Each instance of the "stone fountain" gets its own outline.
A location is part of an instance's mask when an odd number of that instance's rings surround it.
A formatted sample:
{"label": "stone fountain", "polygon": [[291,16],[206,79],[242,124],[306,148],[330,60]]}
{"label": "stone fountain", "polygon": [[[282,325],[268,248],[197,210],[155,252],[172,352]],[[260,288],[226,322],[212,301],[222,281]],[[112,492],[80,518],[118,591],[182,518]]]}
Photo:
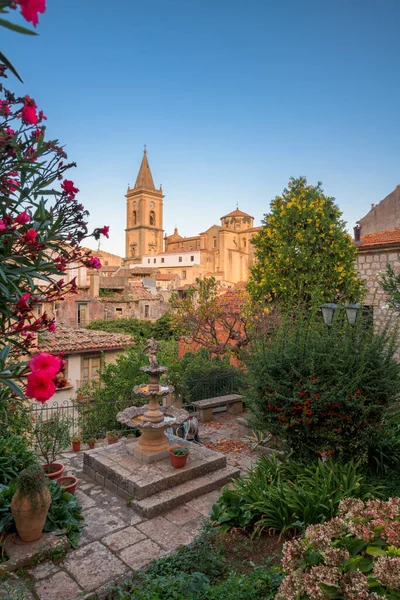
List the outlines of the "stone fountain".
{"label": "stone fountain", "polygon": [[160,348],[152,337],[143,351],[149,358],[149,366],[142,367],[141,370],[150,375],[150,382],[134,386],[134,393],[150,400],[147,405],[139,407],[130,407],[117,414],[116,420],[125,426],[141,430],[141,434],[138,440],[127,446],[127,451],[143,462],[154,462],[168,457],[170,447],[177,444],[170,443],[165,430],[172,427],[178,427],[191,417],[186,410],[177,408],[173,406],[160,406],[158,401],[174,391],[174,386],[159,385],[159,377],[167,371],[167,367],[158,365],[156,353]]}
{"label": "stone fountain", "polygon": [[[159,377],[167,371],[166,367],[158,365],[156,353],[160,346],[151,338],[143,352],[149,357],[149,366],[142,367],[142,371],[149,375],[149,382],[135,387],[133,392],[150,401],[145,406],[128,408],[117,414],[117,421],[126,426],[141,431],[140,437],[134,440],[126,438],[110,446],[96,448],[83,453],[83,472],[101,485],[128,501],[131,508],[144,518],[150,518],[162,514],[192,499],[196,499],[209,492],[220,488],[240,474],[238,469],[227,464],[226,456],[213,451],[206,447],[174,436],[171,443],[166,434],[166,429],[180,426],[191,417],[187,411],[173,406],[160,406],[159,400],[173,391],[173,386],[159,384]],[[175,469],[171,466],[169,458],[169,448],[174,445],[186,446],[190,451],[186,465],[180,469]]]}

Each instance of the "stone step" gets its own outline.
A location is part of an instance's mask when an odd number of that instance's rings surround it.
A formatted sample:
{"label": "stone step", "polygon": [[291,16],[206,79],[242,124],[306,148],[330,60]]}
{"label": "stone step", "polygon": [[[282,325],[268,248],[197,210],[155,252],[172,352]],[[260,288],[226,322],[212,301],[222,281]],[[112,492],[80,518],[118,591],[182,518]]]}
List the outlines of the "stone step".
{"label": "stone step", "polygon": [[185,482],[172,488],[143,499],[134,498],[131,502],[132,509],[140,515],[146,518],[150,518],[164,513],[190,500],[198,497],[211,491],[221,488],[235,478],[239,477],[240,473],[239,469],[228,466],[202,476],[194,480]]}

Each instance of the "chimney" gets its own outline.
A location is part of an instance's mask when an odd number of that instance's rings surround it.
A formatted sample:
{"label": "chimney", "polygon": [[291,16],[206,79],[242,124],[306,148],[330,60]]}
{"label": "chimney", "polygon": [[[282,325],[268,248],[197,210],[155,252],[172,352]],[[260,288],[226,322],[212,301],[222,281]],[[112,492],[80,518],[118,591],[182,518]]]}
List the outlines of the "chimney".
{"label": "chimney", "polygon": [[359,243],[360,241],[360,234],[361,228],[359,224],[357,223],[353,230],[354,230],[354,241],[355,243]]}
{"label": "chimney", "polygon": [[375,204],[373,202],[371,205],[371,210],[375,208]]}

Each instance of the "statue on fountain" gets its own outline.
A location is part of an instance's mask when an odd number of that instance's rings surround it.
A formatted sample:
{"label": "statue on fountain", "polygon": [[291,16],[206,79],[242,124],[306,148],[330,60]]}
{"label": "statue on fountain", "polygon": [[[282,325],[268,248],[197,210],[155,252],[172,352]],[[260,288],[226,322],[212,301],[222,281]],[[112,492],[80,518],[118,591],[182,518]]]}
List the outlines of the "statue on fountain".
{"label": "statue on fountain", "polygon": [[155,338],[149,338],[148,342],[143,351],[144,354],[148,356],[149,360],[150,367],[153,369],[158,369],[159,365],[157,359],[156,354],[160,349],[160,345],[153,339]]}

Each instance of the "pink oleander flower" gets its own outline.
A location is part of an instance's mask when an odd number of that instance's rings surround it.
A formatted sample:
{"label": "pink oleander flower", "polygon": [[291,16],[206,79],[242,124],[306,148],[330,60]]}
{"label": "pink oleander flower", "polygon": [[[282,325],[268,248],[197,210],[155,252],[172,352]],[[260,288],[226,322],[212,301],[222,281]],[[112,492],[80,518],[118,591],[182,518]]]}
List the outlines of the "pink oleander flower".
{"label": "pink oleander flower", "polygon": [[7,228],[7,224],[2,218],[0,221],[0,231],[1,231]]}
{"label": "pink oleander flower", "polygon": [[21,8],[21,14],[27,21],[32,23],[36,27],[39,21],[39,13],[44,13],[46,9],[46,0],[17,0],[17,1]]}
{"label": "pink oleander flower", "polygon": [[35,356],[29,361],[28,365],[32,372],[37,372],[46,373],[48,377],[53,378],[59,371],[61,367],[61,359],[58,357],[45,352],[41,352]]}
{"label": "pink oleander flower", "polygon": [[28,96],[25,96],[25,104],[21,112],[21,116],[24,122],[28,124],[35,125],[38,123],[37,108],[35,101]]}
{"label": "pink oleander flower", "polygon": [[49,325],[48,330],[51,332],[55,332],[56,330],[56,325],[54,322]]}
{"label": "pink oleander flower", "polygon": [[74,182],[70,180],[64,180],[61,186],[64,191],[69,195],[74,198],[75,194],[79,192],[79,188],[74,187]]}
{"label": "pink oleander flower", "polygon": [[29,214],[25,211],[24,211],[18,215],[15,219],[15,223],[21,224],[19,225],[25,224],[31,221],[31,218]]}
{"label": "pink oleander flower", "polygon": [[6,116],[11,114],[9,103],[7,100],[0,100],[0,114],[1,114]]}
{"label": "pink oleander flower", "polygon": [[25,235],[25,241],[29,243],[34,242],[37,236],[37,231],[33,230],[35,229],[31,229],[27,231]]}
{"label": "pink oleander flower", "polygon": [[109,226],[105,226],[101,229],[100,230],[100,234],[104,235],[108,240],[109,237],[109,231],[110,227]]}
{"label": "pink oleander flower", "polygon": [[31,297],[29,293],[25,293],[25,294],[21,296],[18,300],[16,305],[17,309],[23,309],[27,308],[30,297]]}
{"label": "pink oleander flower", "polygon": [[102,265],[100,261],[97,257],[91,257],[85,262],[85,266],[89,268],[97,269],[101,269],[102,267]]}
{"label": "pink oleander flower", "polygon": [[56,389],[55,383],[53,381],[52,377],[50,377],[48,372],[44,371],[35,371],[28,374],[27,377],[28,384],[26,390],[26,395],[31,398],[34,398],[38,401],[43,403],[53,396]]}

